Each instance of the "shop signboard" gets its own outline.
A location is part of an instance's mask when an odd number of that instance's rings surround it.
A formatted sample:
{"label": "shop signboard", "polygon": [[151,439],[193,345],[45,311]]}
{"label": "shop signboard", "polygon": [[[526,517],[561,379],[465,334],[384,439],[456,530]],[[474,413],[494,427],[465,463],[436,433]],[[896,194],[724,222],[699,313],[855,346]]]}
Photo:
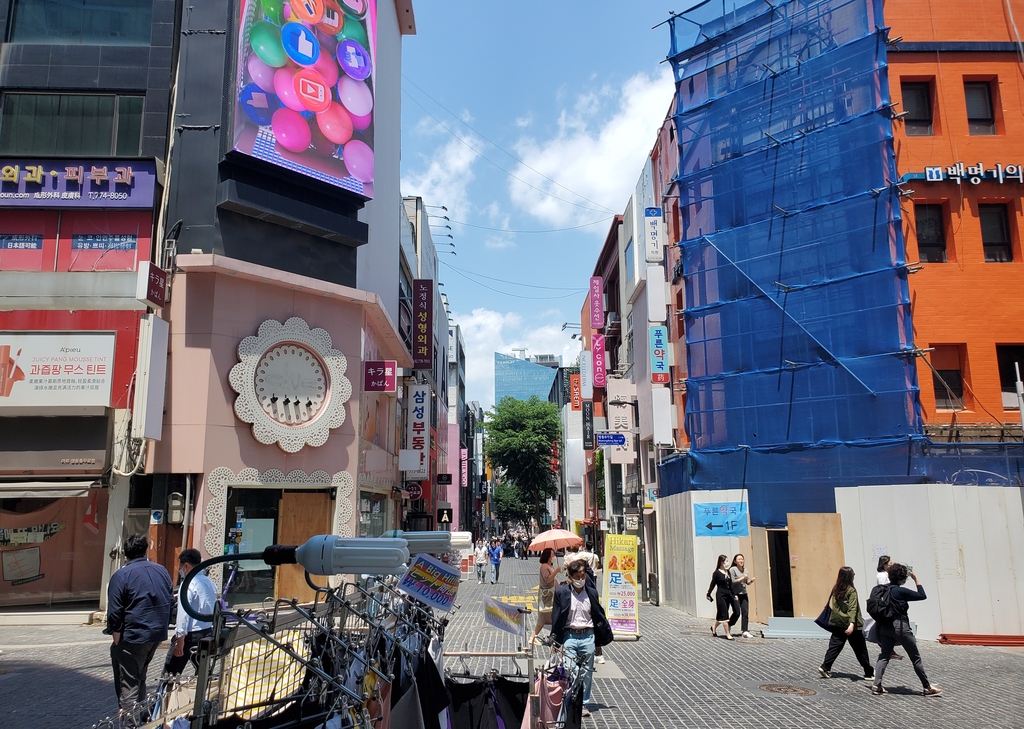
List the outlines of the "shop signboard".
{"label": "shop signboard", "polygon": [[396,393],[397,388],[397,361],[385,360],[387,361],[364,361],[364,392],[372,392]]}
{"label": "shop signboard", "polygon": [[433,281],[429,279],[414,279],[413,284],[413,369],[420,369],[433,370],[434,361],[433,342],[434,316],[434,296]]}
{"label": "shop signboard", "polygon": [[110,406],[115,343],[115,334],[108,332],[53,333],[43,332],[0,332],[0,408],[22,406]]}
{"label": "shop signboard", "polygon": [[154,308],[162,309],[166,305],[167,272],[147,260],[139,264],[136,294],[138,300]]}
{"label": "shop signboard", "polygon": [[437,476],[437,481],[438,485],[452,485],[453,478],[451,473],[439,473]]}
{"label": "shop signboard", "polygon": [[1003,184],[1008,181],[1016,180],[1019,184],[1024,184],[1024,165],[1019,163],[1006,165],[999,163],[987,168],[981,161],[975,165],[958,162],[951,166],[925,166],[924,179],[929,182],[942,182],[948,180],[954,181],[958,186],[964,178],[974,185],[978,184],[987,179]]}
{"label": "shop signboard", "polygon": [[593,362],[592,351],[585,349],[581,352],[579,361],[580,371],[580,377],[581,397],[584,401],[593,399]]}
{"label": "shop signboard", "polygon": [[602,432],[596,434],[597,447],[616,446],[626,446],[626,435],[623,433],[618,433]]}
{"label": "shop signboard", "polygon": [[607,385],[607,376],[605,352],[605,336],[598,334],[594,334],[592,338],[593,370],[593,387],[602,388]]}
{"label": "shop signboard", "polygon": [[670,374],[667,356],[668,352],[668,332],[667,327],[658,325],[649,327],[650,364],[651,382],[655,384],[665,384],[670,382]]}
{"label": "shop signboard", "polygon": [[574,411],[580,411],[582,407],[582,399],[581,374],[570,374],[571,410]]}
{"label": "shop signboard", "polygon": [[373,198],[377,11],[376,0],[344,0],[343,11],[334,0],[314,0],[269,3],[259,0],[241,0],[237,39],[232,150],[367,198]]}
{"label": "shop signboard", "polygon": [[427,554],[419,554],[399,583],[397,588],[420,602],[443,612],[449,612],[453,606],[461,578],[461,571]]}
{"label": "shop signboard", "polygon": [[700,537],[716,537],[720,536],[739,537],[749,536],[749,527],[746,502],[716,502],[712,503],[693,504],[694,514],[695,536]]}
{"label": "shop signboard", "polygon": [[664,256],[663,246],[664,236],[664,224],[662,207],[646,207],[644,215],[644,240],[645,262],[650,263],[662,263]]}
{"label": "shop signboard", "polygon": [[484,615],[484,623],[514,635],[525,636],[525,611],[517,607],[491,597],[485,596],[483,601]]}
{"label": "shop signboard", "polygon": [[591,328],[598,331],[603,329],[605,316],[603,300],[603,277],[599,276],[595,276],[590,279],[590,300]]}
{"label": "shop signboard", "polygon": [[68,159],[4,158],[0,159],[0,207],[94,209],[99,208],[140,209],[153,208],[157,185],[156,164],[154,160]]}
{"label": "shop signboard", "polygon": [[421,384],[415,384],[409,388],[409,392],[407,404],[407,449],[419,454],[418,469],[406,469],[406,478],[412,480],[425,479],[429,477],[429,451],[430,442],[429,423],[431,390],[429,385]]}
{"label": "shop signboard", "polygon": [[605,534],[604,574],[605,578],[604,593],[606,615],[614,633],[626,636],[635,636],[639,635],[637,571],[638,541],[635,535]]}
{"label": "shop signboard", "polygon": [[468,463],[469,457],[467,448],[460,449],[461,471],[461,488],[468,488]]}
{"label": "shop signboard", "polygon": [[584,400],[582,404],[582,424],[583,446],[584,450],[595,450],[596,447],[593,414],[593,402],[590,400]]}

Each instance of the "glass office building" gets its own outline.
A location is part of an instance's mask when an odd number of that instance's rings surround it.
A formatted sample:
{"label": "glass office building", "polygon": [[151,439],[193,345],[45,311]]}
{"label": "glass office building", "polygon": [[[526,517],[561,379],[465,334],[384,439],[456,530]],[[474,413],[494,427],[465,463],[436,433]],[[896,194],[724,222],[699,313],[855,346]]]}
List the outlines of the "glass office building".
{"label": "glass office building", "polygon": [[[557,369],[506,354],[494,353],[495,387],[495,403],[500,402],[505,396],[528,401],[534,395],[546,401],[552,385]],[[558,363],[555,358],[556,368]]]}

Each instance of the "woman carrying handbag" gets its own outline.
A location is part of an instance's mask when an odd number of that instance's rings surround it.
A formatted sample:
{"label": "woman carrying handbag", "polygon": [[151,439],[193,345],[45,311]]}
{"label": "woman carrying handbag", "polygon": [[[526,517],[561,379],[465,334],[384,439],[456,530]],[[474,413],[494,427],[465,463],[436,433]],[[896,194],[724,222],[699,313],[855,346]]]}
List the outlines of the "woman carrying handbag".
{"label": "woman carrying handbag", "polygon": [[[836,582],[831,592],[826,611],[831,612],[826,624],[831,636],[824,659],[818,670],[822,678],[830,678],[832,665],[845,645],[848,641],[864,671],[863,679],[874,679],[874,668],[870,661],[863,632],[863,619],[859,604],[858,594],[853,584],[855,574],[852,568],[845,566],[839,570]],[[825,618],[824,612],[816,622]]]}

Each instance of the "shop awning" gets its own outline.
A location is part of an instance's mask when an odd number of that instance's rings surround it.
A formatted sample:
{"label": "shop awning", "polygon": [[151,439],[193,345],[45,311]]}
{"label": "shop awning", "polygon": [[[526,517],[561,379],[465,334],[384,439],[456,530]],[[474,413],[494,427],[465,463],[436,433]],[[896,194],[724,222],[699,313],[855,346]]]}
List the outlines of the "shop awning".
{"label": "shop awning", "polygon": [[99,482],[94,479],[81,481],[22,481],[0,482],[0,498],[4,499],[25,498],[49,498],[82,497],[87,496],[90,488],[100,486]]}

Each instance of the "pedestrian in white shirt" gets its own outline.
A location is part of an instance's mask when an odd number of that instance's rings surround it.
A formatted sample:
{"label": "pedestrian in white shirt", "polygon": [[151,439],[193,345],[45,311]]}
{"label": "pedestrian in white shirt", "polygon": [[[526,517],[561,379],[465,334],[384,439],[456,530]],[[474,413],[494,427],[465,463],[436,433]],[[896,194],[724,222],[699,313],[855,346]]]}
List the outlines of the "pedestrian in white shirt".
{"label": "pedestrian in white shirt", "polygon": [[[183,595],[179,589],[176,624],[172,644],[165,659],[164,670],[165,675],[176,675],[182,673],[189,660],[198,671],[198,660],[193,653],[192,649],[197,647],[201,639],[212,635],[212,623],[195,619],[186,613],[182,606]],[[217,590],[213,582],[203,573],[195,576],[189,586],[187,597],[189,604],[195,611],[207,614],[213,613],[217,597]],[[183,580],[202,560],[200,552],[195,549],[185,549],[179,556],[179,575]]]}
{"label": "pedestrian in white shirt", "polygon": [[476,573],[478,580],[478,584],[483,584],[486,576],[489,552],[483,541],[478,539],[476,544],[475,557]]}

